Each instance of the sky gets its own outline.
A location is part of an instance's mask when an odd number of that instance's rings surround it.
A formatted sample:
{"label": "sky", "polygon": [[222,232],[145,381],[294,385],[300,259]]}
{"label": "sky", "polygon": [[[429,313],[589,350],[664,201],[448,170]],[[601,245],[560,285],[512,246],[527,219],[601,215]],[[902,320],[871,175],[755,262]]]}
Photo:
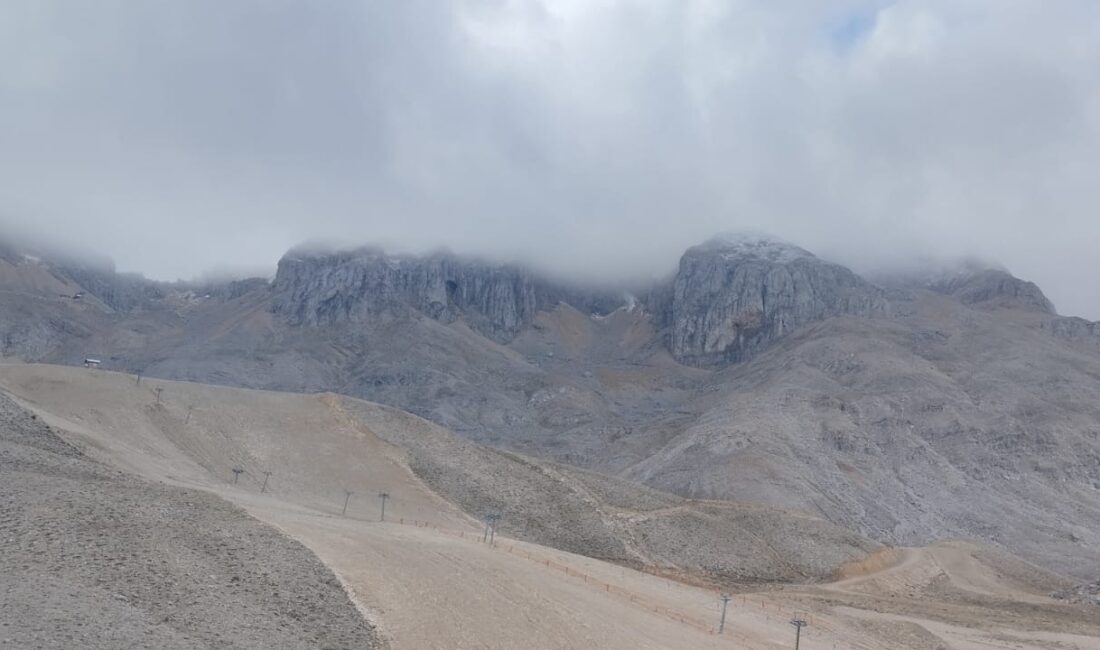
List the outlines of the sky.
{"label": "sky", "polygon": [[439,248],[521,262],[577,278],[609,280],[660,276],[672,270],[682,250],[719,232],[765,231],[865,272],[923,261],[975,257],[997,263],[1043,287],[1062,313],[1100,319],[1100,285],[1093,270],[1100,242],[1100,3],[1091,0],[470,0],[440,1],[190,0],[183,2],[7,0],[0,4],[0,232],[37,237],[112,257],[118,268],[160,279],[192,278],[207,273],[270,273],[286,249],[309,240],[349,246],[375,242],[403,252]]}

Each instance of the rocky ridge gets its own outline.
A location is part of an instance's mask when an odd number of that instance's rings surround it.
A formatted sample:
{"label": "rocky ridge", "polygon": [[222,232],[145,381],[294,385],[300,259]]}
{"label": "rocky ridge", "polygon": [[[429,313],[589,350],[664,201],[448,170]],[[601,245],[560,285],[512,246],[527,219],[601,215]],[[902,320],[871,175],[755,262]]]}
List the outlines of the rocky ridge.
{"label": "rocky ridge", "polygon": [[617,307],[622,297],[577,292],[543,279],[517,266],[492,264],[441,253],[421,257],[390,255],[378,249],[365,248],[352,251],[312,255],[291,253],[280,260],[273,286],[273,310],[294,325],[329,325],[378,319],[407,317],[416,312],[441,322],[450,323],[462,318],[475,330],[496,341],[506,342],[532,323],[537,313],[566,302],[592,313],[605,313]]}
{"label": "rocky ridge", "polygon": [[[314,326],[407,317],[417,313],[447,324],[460,319],[487,337],[505,344],[532,324],[537,314],[565,303],[583,313],[603,316],[631,301],[623,291],[586,292],[550,282],[516,266],[487,264],[440,253],[422,257],[389,255],[380,250],[367,248],[348,252],[320,254],[289,254],[282,259],[273,286],[273,310],[292,324]],[[760,236],[715,239],[686,251],[674,279],[651,289],[646,307],[667,330],[667,349],[678,361],[692,365],[712,365],[742,361],[767,348],[774,341],[805,324],[838,315],[874,316],[887,312],[882,290],[841,266],[826,262],[795,246]]]}

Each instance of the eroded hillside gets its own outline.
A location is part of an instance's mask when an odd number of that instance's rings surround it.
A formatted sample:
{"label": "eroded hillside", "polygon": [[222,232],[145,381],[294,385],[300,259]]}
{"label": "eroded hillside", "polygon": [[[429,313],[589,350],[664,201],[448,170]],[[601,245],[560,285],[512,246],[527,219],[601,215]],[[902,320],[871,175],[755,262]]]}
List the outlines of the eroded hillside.
{"label": "eroded hillside", "polygon": [[0,566],[4,579],[0,592],[0,646],[15,648],[79,648],[100,649],[131,647],[183,648],[383,648],[387,643],[356,609],[331,571],[302,545],[247,515],[242,509],[206,492],[155,483],[95,461],[38,418],[0,394],[0,536],[5,541]]}

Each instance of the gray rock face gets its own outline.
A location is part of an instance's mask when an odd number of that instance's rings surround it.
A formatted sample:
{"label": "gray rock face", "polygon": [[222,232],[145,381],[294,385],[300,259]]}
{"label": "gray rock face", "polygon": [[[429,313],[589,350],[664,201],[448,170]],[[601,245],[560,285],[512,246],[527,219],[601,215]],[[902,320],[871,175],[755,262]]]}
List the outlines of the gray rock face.
{"label": "gray rock face", "polygon": [[995,269],[970,267],[936,280],[929,285],[932,290],[954,297],[964,304],[991,307],[1007,307],[1027,309],[1049,314],[1055,314],[1054,306],[1034,283],[1016,278],[1006,271]]}
{"label": "gray rock face", "polygon": [[392,317],[406,317],[419,313],[447,324],[461,318],[481,334],[500,342],[507,342],[532,322],[539,311],[550,309],[562,301],[592,312],[608,311],[616,306],[614,297],[571,291],[542,280],[515,266],[484,263],[442,254],[421,257],[388,255],[378,249],[367,249],[324,255],[289,254],[280,261],[274,284],[273,310],[294,325],[327,325]]}
{"label": "gray rock face", "polygon": [[802,248],[762,238],[716,239],[688,250],[682,258],[663,317],[669,329],[668,344],[670,352],[680,361],[696,365],[710,365],[744,360],[764,349],[772,342],[800,326],[832,316],[845,315],[868,316],[885,312],[886,304],[881,290],[865,281],[846,268],[820,260]]}
{"label": "gray rock face", "polygon": [[1073,341],[1079,341],[1093,346],[1100,347],[1100,322],[1089,321],[1078,317],[1055,317],[1041,324],[1042,328],[1048,330],[1056,337]]}

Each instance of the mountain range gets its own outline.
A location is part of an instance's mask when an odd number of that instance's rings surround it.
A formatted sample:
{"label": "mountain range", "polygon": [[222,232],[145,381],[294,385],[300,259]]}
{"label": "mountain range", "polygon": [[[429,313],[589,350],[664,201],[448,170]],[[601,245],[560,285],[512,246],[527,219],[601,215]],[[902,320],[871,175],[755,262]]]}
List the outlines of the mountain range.
{"label": "mountain range", "polygon": [[868,279],[791,244],[759,236],[724,236],[690,248],[670,278],[634,287],[586,286],[556,279],[517,264],[503,264],[451,254],[394,255],[373,247],[339,251],[291,250],[280,261],[274,278],[204,283],[162,283],[116,272],[109,266],[9,245],[0,249],[0,351],[6,358],[76,365],[91,356],[108,368],[156,377],[298,392],[336,392],[408,410],[473,441],[634,481],[693,499],[729,499],[805,511],[884,544],[917,545],[955,536],[995,543],[1058,572],[1094,580],[1100,567],[1100,324],[1060,315],[1036,285],[995,267],[971,263],[923,275]]}

